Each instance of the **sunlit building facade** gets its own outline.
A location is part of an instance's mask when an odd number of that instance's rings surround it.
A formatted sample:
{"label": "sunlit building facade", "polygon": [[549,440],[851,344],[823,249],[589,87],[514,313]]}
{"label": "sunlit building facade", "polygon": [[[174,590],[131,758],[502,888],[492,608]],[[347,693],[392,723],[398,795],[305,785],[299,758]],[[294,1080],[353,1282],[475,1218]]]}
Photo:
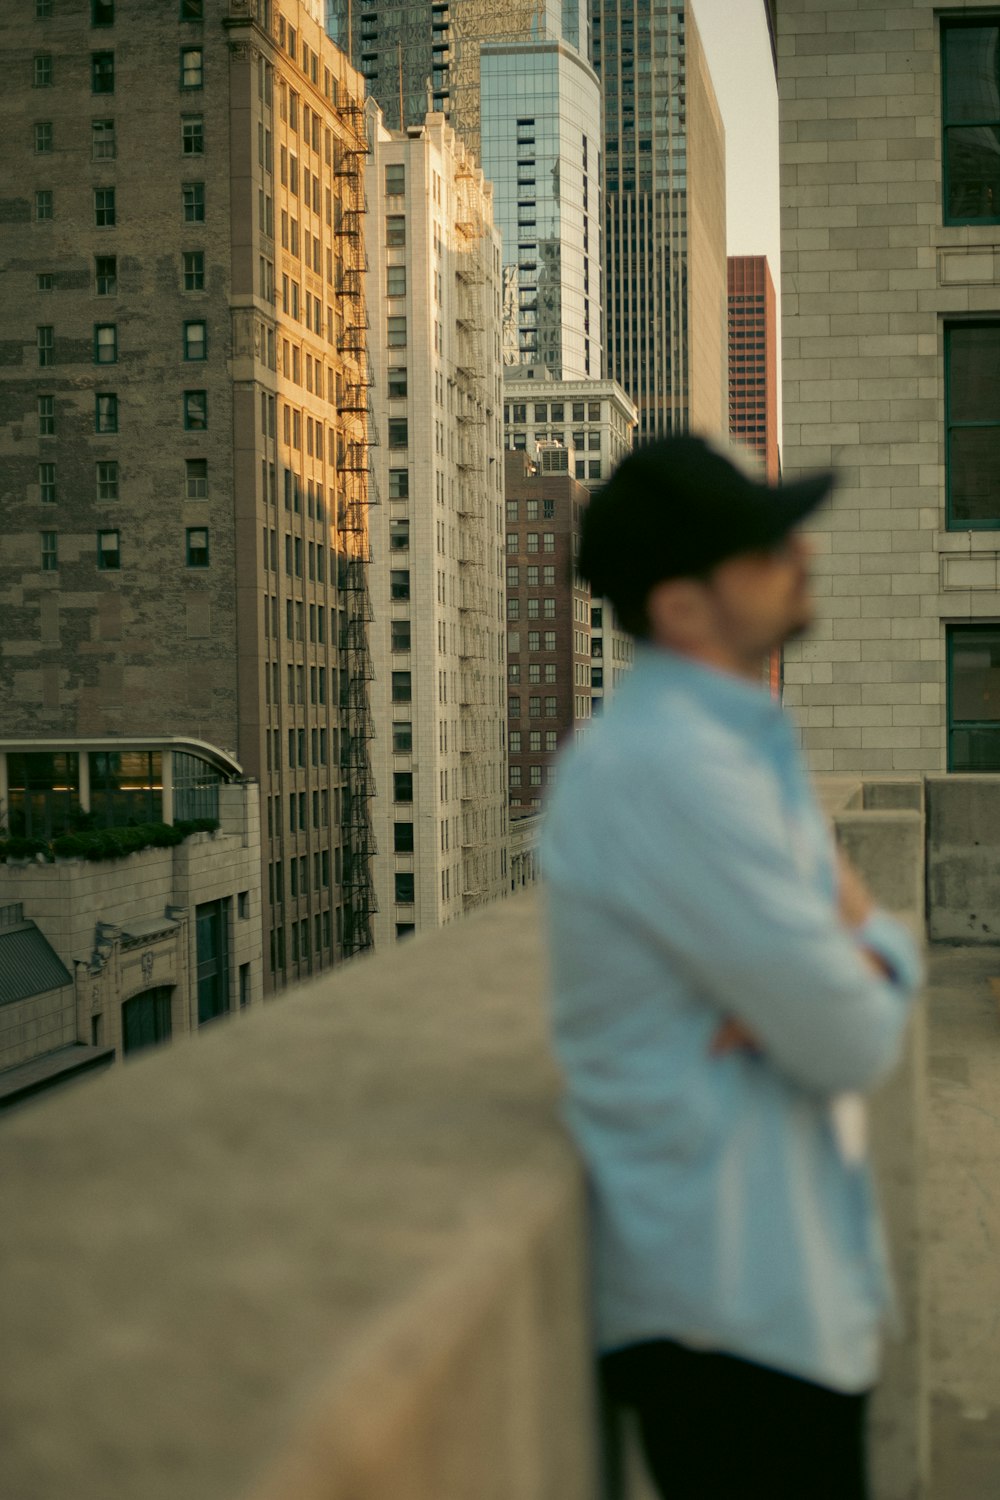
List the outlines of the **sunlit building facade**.
{"label": "sunlit building facade", "polygon": [[3,6],[0,21],[11,76],[1,104],[7,142],[3,224],[7,359],[1,371],[4,531],[0,583],[5,649],[0,659],[0,734],[70,743],[81,738],[185,736],[209,744],[259,785],[265,988],[276,990],[370,944],[366,602],[368,426],[362,231],[364,135],[363,84],[304,3],[240,6],[208,0],[195,6]]}

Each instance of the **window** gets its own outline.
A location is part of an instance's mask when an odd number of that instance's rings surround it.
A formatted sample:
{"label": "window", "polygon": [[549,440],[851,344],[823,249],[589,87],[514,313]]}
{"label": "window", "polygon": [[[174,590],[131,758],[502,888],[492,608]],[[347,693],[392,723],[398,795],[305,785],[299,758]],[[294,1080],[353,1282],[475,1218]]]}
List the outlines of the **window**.
{"label": "window", "polygon": [[114,120],[101,119],[92,121],[92,159],[97,160],[113,159],[116,155],[115,124]]}
{"label": "window", "polygon": [[91,26],[111,26],[114,22],[114,0],[91,0]]}
{"label": "window", "polygon": [[557,700],[555,696],[545,696],[545,717],[557,717]]}
{"label": "window", "polygon": [[183,183],[182,188],[183,218],[185,222],[196,222],[200,223],[205,221],[205,196],[204,183]]}
{"label": "window", "polygon": [[942,65],[943,197],[945,223],[1000,223],[1000,92],[997,85],[997,54],[1000,43],[1000,23],[982,17],[968,23],[941,19]]}
{"label": "window", "polygon": [[114,92],[115,86],[115,75],[114,52],[107,51],[91,53],[91,80],[92,94],[109,94]]}
{"label": "window", "polygon": [[395,519],[390,521],[390,551],[409,550],[409,519]]}
{"label": "window", "polygon": [[409,570],[391,570],[390,575],[390,597],[394,600],[410,600],[410,575]]}
{"label": "window", "polygon": [[406,418],[390,418],[387,425],[388,429],[388,448],[405,448],[408,444],[408,422]]}
{"label": "window", "polygon": [[412,690],[411,673],[407,671],[393,671],[391,675],[391,694],[393,702],[410,702],[412,698]]}
{"label": "window", "polygon": [[556,632],[548,630],[544,632],[544,651],[549,652],[556,650]]}
{"label": "window", "polygon": [[407,397],[407,370],[404,366],[388,369],[388,395],[390,399]]}
{"label": "window", "polygon": [[406,221],[403,215],[389,215],[386,219],[386,246],[391,247],[401,247],[406,245]]}
{"label": "window", "polygon": [[50,325],[42,325],[37,327],[36,334],[38,357],[38,363],[40,367],[47,367],[52,365],[54,361],[54,327]]}
{"label": "window", "polygon": [[52,17],[53,13],[53,0],[35,0],[35,16],[36,20],[48,19]]}
{"label": "window", "polygon": [[413,803],[413,777],[411,772],[393,772],[393,800],[398,803]]}
{"label": "window", "polygon": [[406,266],[388,266],[387,271],[387,284],[386,289],[388,297],[401,297],[406,295]]}
{"label": "window", "polygon": [[119,469],[117,461],[99,461],[96,465],[96,481],[97,499],[101,501],[111,501],[119,499]]}
{"label": "window", "polygon": [[959,626],[947,627],[948,699],[948,770],[955,772],[1000,772],[1000,674],[1000,626]]}
{"label": "window", "polygon": [[118,530],[103,530],[97,532],[97,565],[100,570],[120,570],[121,565],[120,546],[120,534]]}
{"label": "window", "polygon": [[540,648],[540,632],[536,630],[528,631],[527,639],[529,651],[538,651]]}
{"label": "window", "polygon": [[186,558],[187,566],[193,568],[207,568],[209,564],[209,534],[207,528],[186,528]]}
{"label": "window", "polygon": [[508,697],[508,718],[519,718],[521,710],[521,701],[520,696],[514,696]]}
{"label": "window", "polygon": [[187,459],[185,464],[186,482],[186,498],[191,499],[204,499],[208,497],[208,460],[201,458]]}
{"label": "window", "polygon": [[206,359],[206,322],[198,320],[184,323],[184,360],[189,361],[198,361]]}
{"label": "window", "polygon": [[52,220],[54,198],[53,191],[49,189],[35,190],[35,220],[41,222]]}
{"label": "window", "polygon": [[117,334],[117,325],[94,325],[94,363],[105,364],[116,362],[118,357]]}
{"label": "window", "polygon": [[961,323],[945,328],[947,524],[952,529],[977,529],[1000,525],[1000,375],[996,362],[1000,353],[1000,322]]}
{"label": "window", "polygon": [[97,392],[95,396],[95,431],[102,433],[114,433],[118,431],[118,398],[116,394]]}
{"label": "window", "polygon": [[412,721],[394,721],[392,727],[392,741],[394,753],[410,753],[412,749]]}
{"label": "window", "polygon": [[182,117],[182,155],[200,155],[204,153],[204,127],[203,116],[202,115]]}
{"label": "window", "polygon": [[510,522],[516,522],[518,519],[518,502],[516,499],[506,500],[506,519]]}
{"label": "window", "polygon": [[405,316],[387,316],[387,345],[391,348],[405,347],[407,343],[407,321]]}
{"label": "window", "polygon": [[547,553],[551,553],[555,551],[555,537],[553,533],[543,533],[543,551]]}
{"label": "window", "polygon": [[95,261],[95,272],[96,290],[98,295],[113,295],[117,293],[117,256],[96,256]]}
{"label": "window", "polygon": [[33,86],[37,88],[51,86],[53,81],[53,73],[52,56],[48,54],[35,54],[33,61]]}
{"label": "window", "polygon": [[394,853],[412,853],[414,849],[414,825],[410,822],[396,822],[394,826]]}
{"label": "window", "polygon": [[508,564],[506,569],[507,579],[507,588],[517,588],[519,585],[519,565]]}
{"label": "window", "polygon": [[186,430],[202,431],[207,429],[207,393],[203,390],[184,391],[183,400],[183,425]]}
{"label": "window", "polygon": [[94,188],[95,227],[113,227],[116,222],[116,213],[115,188]]}
{"label": "window", "polygon": [[413,873],[396,872],[394,878],[395,899],[397,903],[406,904],[412,904],[414,900],[414,884],[415,878]]}
{"label": "window", "polygon": [[37,122],[34,126],[34,149],[37,154],[47,154],[53,151],[53,127],[52,122]]}
{"label": "window", "polygon": [[54,278],[52,273],[36,273],[36,290],[40,292],[47,292],[54,290]]}
{"label": "window", "polygon": [[387,196],[401,196],[405,191],[405,164],[386,164],[385,169],[385,191]]}
{"label": "window", "polygon": [[39,484],[39,498],[42,503],[55,503],[57,498],[56,491],[56,464],[50,460],[39,464],[38,468]]}
{"label": "window", "polygon": [[539,548],[539,539],[538,534],[528,532],[526,538],[526,551],[529,553],[537,553]]}
{"label": "window", "polygon": [[390,625],[390,645],[393,652],[409,651],[411,647],[411,623],[407,620],[391,620]]}
{"label": "window", "polygon": [[41,570],[46,571],[55,571],[58,567],[58,534],[53,531],[44,531],[40,533],[41,553]]}
{"label": "window", "polygon": [[183,48],[180,54],[180,88],[185,89],[200,89],[203,85],[203,50],[199,48]]}
{"label": "window", "polygon": [[182,253],[183,289],[187,291],[203,290],[205,285],[204,256],[203,251],[187,251]]}
{"label": "window", "polygon": [[522,778],[521,767],[517,765],[510,765],[509,770],[509,785],[513,788],[522,786]]}
{"label": "window", "polygon": [[180,20],[199,20],[203,19],[203,6],[204,0],[181,0],[180,11]]}
{"label": "window", "polygon": [[408,498],[409,493],[409,470],[405,468],[389,469],[389,499],[396,499]]}
{"label": "window", "polygon": [[38,410],[39,436],[51,436],[55,434],[54,396],[50,395],[38,395]]}

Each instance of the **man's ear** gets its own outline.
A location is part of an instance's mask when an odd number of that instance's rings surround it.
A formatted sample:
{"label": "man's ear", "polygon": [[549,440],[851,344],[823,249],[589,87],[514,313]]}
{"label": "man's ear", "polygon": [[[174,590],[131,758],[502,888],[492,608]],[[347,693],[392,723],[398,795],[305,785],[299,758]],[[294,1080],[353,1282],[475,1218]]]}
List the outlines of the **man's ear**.
{"label": "man's ear", "polygon": [[652,639],[666,645],[687,646],[701,640],[706,624],[706,604],[704,584],[699,579],[681,577],[664,580],[654,586],[647,599],[647,611]]}

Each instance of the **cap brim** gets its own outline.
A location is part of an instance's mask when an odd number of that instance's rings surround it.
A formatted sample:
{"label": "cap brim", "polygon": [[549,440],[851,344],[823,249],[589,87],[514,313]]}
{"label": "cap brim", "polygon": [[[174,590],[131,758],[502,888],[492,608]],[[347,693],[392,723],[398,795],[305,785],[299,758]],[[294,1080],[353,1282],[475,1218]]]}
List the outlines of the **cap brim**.
{"label": "cap brim", "polygon": [[767,506],[769,523],[768,530],[769,539],[780,538],[801,522],[825,500],[831,495],[836,483],[836,475],[830,471],[821,471],[783,485],[767,492]]}

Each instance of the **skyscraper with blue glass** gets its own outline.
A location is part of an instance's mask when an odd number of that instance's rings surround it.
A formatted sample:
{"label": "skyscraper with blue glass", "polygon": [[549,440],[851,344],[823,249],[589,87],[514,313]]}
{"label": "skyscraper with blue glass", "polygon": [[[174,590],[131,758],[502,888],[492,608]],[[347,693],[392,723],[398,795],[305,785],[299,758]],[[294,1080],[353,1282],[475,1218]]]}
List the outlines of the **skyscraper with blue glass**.
{"label": "skyscraper with blue glass", "polygon": [[429,110],[442,112],[478,158],[495,188],[494,211],[504,244],[504,362],[541,364],[558,379],[600,378],[603,373],[603,326],[600,84],[589,62],[589,19],[585,0],[381,0],[328,0],[328,30],[353,57],[392,130],[420,124]]}

